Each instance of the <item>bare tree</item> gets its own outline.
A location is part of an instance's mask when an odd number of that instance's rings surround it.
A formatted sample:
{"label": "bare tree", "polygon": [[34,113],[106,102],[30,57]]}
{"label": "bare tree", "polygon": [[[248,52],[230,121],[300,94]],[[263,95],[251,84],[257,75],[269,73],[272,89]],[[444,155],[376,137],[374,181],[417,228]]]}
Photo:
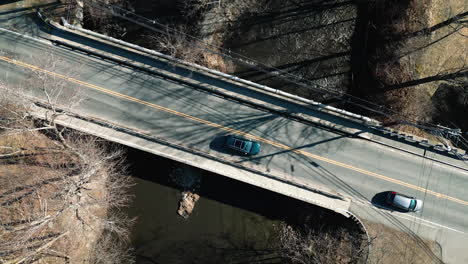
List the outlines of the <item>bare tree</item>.
{"label": "bare tree", "polygon": [[183,2],[183,10],[185,14],[189,17],[193,17],[199,15],[201,11],[202,12],[208,10],[206,9],[217,7],[221,7],[221,5],[223,1],[221,0],[188,0]]}
{"label": "bare tree", "polygon": [[305,225],[301,227],[293,227],[284,223],[280,227],[279,237],[280,243],[280,253],[287,263],[301,264],[320,263],[324,264],[328,263],[332,264],[341,263],[355,263],[361,258],[359,245],[356,247],[355,241],[360,239],[355,234],[351,234],[346,230],[342,229],[332,230],[328,230],[324,228],[310,227]]}
{"label": "bare tree", "polygon": [[188,26],[180,26],[175,29],[167,27],[164,34],[152,35],[146,35],[145,37],[153,48],[173,57],[183,60],[187,62],[194,63],[223,72],[232,72],[232,63],[226,60],[220,55],[222,53],[215,47],[211,47],[200,41],[190,36]]}
{"label": "bare tree", "polygon": [[[46,60],[36,63],[41,65],[36,69],[25,73],[27,86],[13,88],[0,84],[0,228],[0,263],[30,263],[41,259],[47,262],[53,259],[61,259],[66,262],[109,263],[132,263],[133,260],[128,250],[129,227],[133,220],[112,211],[117,208],[127,205],[131,198],[126,191],[132,185],[131,178],[124,173],[123,153],[119,148],[110,146],[107,142],[63,128],[57,124],[57,119],[64,115],[69,115],[82,98],[76,88],[67,83],[67,79],[56,73],[60,62],[52,55]],[[36,106],[39,101],[45,112],[44,118],[38,120]],[[94,246],[109,250],[99,252],[99,262],[92,252]]]}
{"label": "bare tree", "polygon": [[[132,10],[129,0],[63,0],[66,10],[64,14],[61,14],[72,24],[79,27],[85,26],[92,30],[95,30],[114,37],[124,37],[127,33],[127,28],[116,20],[112,20],[112,14],[111,10],[112,6],[124,7]],[[108,13],[95,6],[99,5],[109,9]]]}

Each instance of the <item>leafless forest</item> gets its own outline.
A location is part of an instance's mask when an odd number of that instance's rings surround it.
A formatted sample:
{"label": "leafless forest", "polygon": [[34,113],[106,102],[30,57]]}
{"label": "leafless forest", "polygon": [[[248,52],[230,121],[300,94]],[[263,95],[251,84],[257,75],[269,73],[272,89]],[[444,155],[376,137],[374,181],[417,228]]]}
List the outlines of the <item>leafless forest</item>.
{"label": "leafless forest", "polygon": [[[360,1],[333,0],[329,1],[228,0],[146,1],[130,0],[67,0],[60,14],[85,27],[193,62],[326,103],[372,116],[396,127],[416,133],[421,132],[398,120],[440,124],[468,131],[467,51],[466,6],[460,0],[434,1],[430,4],[410,0]],[[125,172],[124,153],[116,146],[96,138],[65,129],[56,123],[68,115],[82,99],[79,89],[69,92],[66,82],[39,72],[28,73],[25,82],[15,88],[0,84],[0,263],[131,263],[135,260],[129,248],[129,227],[134,223],[118,210],[129,203],[131,198],[127,191],[133,182]],[[343,230],[323,230],[284,224],[278,231],[280,244],[276,254],[289,263],[355,263],[361,260],[361,249],[352,242],[354,235]],[[380,232],[383,227],[375,227],[376,233],[371,234],[376,254],[370,259],[371,263],[392,263],[398,255],[402,262],[417,263],[430,260],[430,254],[419,252],[419,261],[401,253],[406,249],[389,248]],[[363,110],[350,103],[350,96],[373,102],[392,111],[382,114]],[[155,31],[120,17],[122,8],[148,18]],[[37,85],[37,94],[44,100],[39,104],[23,91],[20,86]],[[58,62],[52,55],[37,64],[52,71]],[[108,12],[95,6],[102,4],[116,7],[115,12]],[[416,251],[426,247],[411,244],[407,242]],[[80,74],[78,66],[75,72],[69,76]]]}
{"label": "leafless forest", "polygon": [[[57,120],[68,115],[70,109],[79,102],[81,97],[79,92],[67,92],[67,82],[41,72],[33,72],[28,75],[25,82],[17,87],[9,87],[0,83],[0,263],[133,263],[133,258],[128,248],[129,228],[133,220],[117,212],[132,199],[127,192],[132,183],[131,179],[126,173],[121,149],[96,138],[65,129],[57,124]],[[34,85],[43,100],[34,100],[22,89],[23,85]],[[41,62],[46,69],[53,69],[58,61],[51,55]],[[63,101],[63,96],[69,100]]]}

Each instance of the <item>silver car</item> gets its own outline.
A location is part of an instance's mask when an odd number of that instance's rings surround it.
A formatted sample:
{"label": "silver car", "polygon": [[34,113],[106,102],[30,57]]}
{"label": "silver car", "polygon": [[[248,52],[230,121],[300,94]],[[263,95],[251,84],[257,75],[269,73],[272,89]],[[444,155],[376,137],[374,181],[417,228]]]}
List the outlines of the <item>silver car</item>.
{"label": "silver car", "polygon": [[389,192],[386,198],[386,202],[390,205],[403,210],[410,212],[420,211],[422,209],[423,203],[421,200],[416,199],[413,197],[408,196],[395,192]]}

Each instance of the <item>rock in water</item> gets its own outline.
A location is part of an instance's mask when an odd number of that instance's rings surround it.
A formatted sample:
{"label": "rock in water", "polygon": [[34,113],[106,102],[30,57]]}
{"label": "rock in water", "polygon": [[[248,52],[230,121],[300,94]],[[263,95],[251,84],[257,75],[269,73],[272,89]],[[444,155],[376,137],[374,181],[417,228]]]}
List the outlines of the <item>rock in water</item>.
{"label": "rock in water", "polygon": [[180,201],[179,204],[179,208],[177,212],[179,215],[186,219],[187,219],[192,212],[196,203],[200,197],[198,194],[190,192],[191,191],[184,191],[186,192],[182,192],[182,196]]}

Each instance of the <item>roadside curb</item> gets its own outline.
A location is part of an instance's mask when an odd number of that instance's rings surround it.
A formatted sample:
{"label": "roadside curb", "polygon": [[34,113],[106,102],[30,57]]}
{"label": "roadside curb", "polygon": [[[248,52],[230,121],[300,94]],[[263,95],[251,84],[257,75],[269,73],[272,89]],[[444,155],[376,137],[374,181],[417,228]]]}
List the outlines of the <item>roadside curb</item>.
{"label": "roadside curb", "polygon": [[[349,121],[358,123],[369,129],[373,130],[382,137],[430,151],[455,159],[462,160],[468,160],[468,155],[463,150],[455,148],[448,149],[443,144],[431,142],[427,139],[408,134],[381,126],[380,122],[339,109],[335,108],[332,111],[329,106],[325,106],[319,103],[303,98],[285,93],[276,89],[261,85],[226,74],[206,68],[202,66],[186,62],[158,52],[150,50],[116,39],[91,31],[73,26],[69,24],[63,19],[64,27],[50,21],[38,10],[37,14],[45,23],[59,30],[84,37],[83,34],[88,35],[105,40],[105,43],[111,42],[119,47],[122,45],[128,48],[148,54],[189,67],[219,76],[230,81],[245,84],[240,86],[246,88],[251,87],[259,93],[258,89],[275,96],[282,97],[282,100],[289,101],[301,105],[301,103],[309,104],[302,106],[312,107],[319,111],[339,117]],[[369,132],[359,133],[355,130],[330,123],[330,122],[302,116],[284,111],[280,111],[273,109],[274,112],[311,122],[361,138],[415,155],[423,157],[422,155],[406,149],[389,144],[377,139],[373,138]],[[434,161],[466,170],[466,169],[450,163],[441,160],[425,157]],[[125,61],[125,63],[131,64],[134,67],[148,71],[149,70]],[[199,88],[206,89],[206,87],[202,87],[198,85]],[[246,101],[238,97],[235,99]],[[106,56],[99,53],[97,56]],[[218,90],[217,93],[223,93]],[[63,43],[70,46],[73,45]]]}
{"label": "roadside curb", "polygon": [[368,263],[368,260],[370,252],[372,248],[372,242],[368,232],[367,229],[362,221],[355,215],[349,211],[345,212],[348,214],[349,214],[349,218],[351,218],[360,228],[362,234],[365,235],[367,242],[363,241],[364,242],[363,244],[365,245],[361,245],[361,248],[365,248],[365,250],[362,261],[363,264]]}
{"label": "roadside curb", "polygon": [[[351,119],[356,122],[361,122],[368,124],[379,125],[380,122],[371,118],[357,114],[352,113],[345,110],[330,106],[308,99],[276,89],[250,81],[228,74],[199,65],[194,63],[190,63],[162,53],[152,50],[114,38],[69,24],[64,18],[60,18],[64,27],[70,30],[77,31],[81,33],[105,40],[113,43],[119,45],[167,60],[213,75],[251,87],[262,90],[264,92],[270,93],[307,104],[321,111],[324,111],[330,114],[338,115],[342,117],[344,116]],[[48,22],[56,27],[59,26],[52,22]]]}
{"label": "roadside curb", "polygon": [[[295,192],[283,193],[277,190],[270,190],[288,196],[331,210],[348,217],[348,215],[343,213],[347,210],[340,208],[334,208],[329,204],[347,204],[349,209],[350,200],[339,193],[331,190],[326,190],[327,188],[316,186],[312,184],[284,178],[280,176],[261,171],[255,168],[247,167],[242,165],[197,149],[172,143],[162,138],[156,137],[147,133],[117,124],[111,123],[98,118],[77,113],[66,112],[56,107],[57,112],[64,112],[63,117],[68,118],[70,122],[73,119],[93,125],[122,133],[132,137],[138,138],[152,142],[206,159],[208,159],[226,166],[252,173],[264,178],[275,181],[281,184],[285,184],[289,185],[293,188],[306,191],[310,194],[313,193],[322,197],[323,202],[315,199],[298,196]],[[60,118],[56,119],[57,124],[64,126],[110,140],[111,139],[94,132],[84,131],[84,126],[77,126],[65,121]],[[35,106],[37,107],[34,116],[40,119],[44,119],[45,114],[41,113],[50,110],[47,104],[36,100]],[[196,163],[186,162],[186,160],[179,160],[170,155],[161,155],[161,156],[191,165],[191,166],[198,167]],[[223,171],[219,171],[212,168],[209,169],[201,168],[210,171],[233,178],[224,174]],[[268,189],[267,187],[259,185],[259,182],[248,182],[252,185]],[[122,142],[114,140],[124,145],[130,146],[129,142]],[[134,148],[141,149],[141,146],[133,145]],[[239,178],[236,180],[246,181]]]}

